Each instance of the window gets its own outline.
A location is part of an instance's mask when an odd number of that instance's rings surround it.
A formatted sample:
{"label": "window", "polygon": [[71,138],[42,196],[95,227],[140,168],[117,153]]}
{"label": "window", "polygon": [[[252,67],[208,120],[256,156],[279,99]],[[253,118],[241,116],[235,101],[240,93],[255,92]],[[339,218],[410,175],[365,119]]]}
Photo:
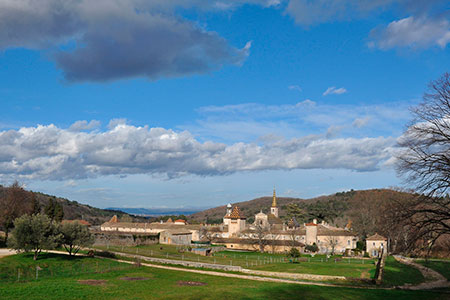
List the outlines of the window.
{"label": "window", "polygon": [[375,242],[373,242],[373,246],[375,246]]}
{"label": "window", "polygon": [[348,245],[350,245],[350,240],[348,240]]}

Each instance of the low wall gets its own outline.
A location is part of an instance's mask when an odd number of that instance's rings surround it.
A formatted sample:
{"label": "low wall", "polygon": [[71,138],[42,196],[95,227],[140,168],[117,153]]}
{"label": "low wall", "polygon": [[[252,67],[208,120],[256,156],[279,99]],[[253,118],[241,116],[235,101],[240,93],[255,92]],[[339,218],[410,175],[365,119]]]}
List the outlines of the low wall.
{"label": "low wall", "polygon": [[159,234],[138,234],[134,233],[112,232],[105,232],[92,232],[94,239],[94,245],[99,246],[113,245],[116,246],[131,246],[142,245],[157,244],[159,241]]}
{"label": "low wall", "polygon": [[231,271],[242,272],[243,269],[239,266],[224,265],[207,263],[189,261],[158,258],[143,256],[127,254],[119,252],[111,252],[120,256],[127,257],[135,259],[139,259],[143,261],[165,264],[179,265],[183,266],[199,268],[205,268],[221,270],[227,271]]}
{"label": "low wall", "polygon": [[382,283],[384,270],[386,257],[387,256],[382,250],[381,255],[380,259],[379,257],[376,267],[376,269],[374,279],[376,284],[379,285]]}

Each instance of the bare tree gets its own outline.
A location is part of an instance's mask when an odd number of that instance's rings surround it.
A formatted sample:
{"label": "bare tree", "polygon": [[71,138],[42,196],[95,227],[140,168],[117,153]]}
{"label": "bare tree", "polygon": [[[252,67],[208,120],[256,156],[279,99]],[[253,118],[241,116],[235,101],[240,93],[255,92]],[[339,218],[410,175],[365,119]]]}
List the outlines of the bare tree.
{"label": "bare tree", "polygon": [[29,205],[28,198],[30,197],[30,193],[24,190],[16,180],[11,186],[7,188],[6,192],[0,199],[0,225],[5,231],[5,242],[7,241],[10,228],[13,228],[14,220],[18,217],[31,212],[31,206]]}
{"label": "bare tree", "polygon": [[258,250],[262,253],[263,253],[265,248],[269,241],[267,238],[269,233],[269,228],[260,224],[257,224],[255,227],[255,236],[257,240],[258,244]]}
{"label": "bare tree", "polygon": [[330,248],[331,248],[331,255],[334,255],[335,253],[336,246],[338,245],[338,241],[336,237],[334,236],[327,236],[325,239],[325,240]]}
{"label": "bare tree", "polygon": [[431,244],[442,235],[450,233],[450,198],[447,193],[450,187],[450,74],[446,73],[440,78],[430,83],[428,92],[423,95],[423,103],[412,109],[413,120],[399,142],[403,150],[397,155],[397,171],[399,175],[404,177],[406,182],[414,186],[418,195],[415,199],[403,207],[402,219],[408,219],[411,225],[419,231],[419,237],[428,239]]}

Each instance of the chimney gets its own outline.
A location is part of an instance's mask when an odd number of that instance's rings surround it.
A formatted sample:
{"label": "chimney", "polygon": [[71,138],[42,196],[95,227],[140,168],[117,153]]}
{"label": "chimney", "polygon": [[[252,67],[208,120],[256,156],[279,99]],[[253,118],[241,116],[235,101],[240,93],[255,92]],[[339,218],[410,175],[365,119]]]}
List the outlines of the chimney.
{"label": "chimney", "polygon": [[316,224],[317,224],[317,219],[313,219],[313,223]]}

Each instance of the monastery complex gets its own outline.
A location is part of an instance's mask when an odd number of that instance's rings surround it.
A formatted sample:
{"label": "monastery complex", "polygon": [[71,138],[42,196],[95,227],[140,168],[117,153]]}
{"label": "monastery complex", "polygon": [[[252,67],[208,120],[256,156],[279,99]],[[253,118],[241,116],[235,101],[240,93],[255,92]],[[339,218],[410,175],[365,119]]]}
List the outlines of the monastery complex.
{"label": "monastery complex", "polygon": [[[295,218],[291,218],[287,223],[282,221],[279,217],[276,194],[274,189],[272,202],[269,215],[259,211],[255,216],[255,221],[250,224],[246,222],[246,218],[242,213],[238,206],[228,205],[223,219],[223,223],[219,225],[195,224],[188,224],[183,220],[169,220],[164,223],[129,223],[119,222],[116,216],[109,221],[101,225],[101,231],[105,233],[126,233],[159,235],[159,243],[164,244],[187,245],[194,243],[210,242],[215,244],[222,245],[229,249],[273,252],[284,253],[294,247],[304,253],[306,245],[316,245],[319,253],[344,253],[357,247],[358,236],[348,225],[344,228],[335,227],[323,222],[319,223],[315,220],[309,223],[299,224]],[[385,241],[383,237],[375,235],[371,237],[369,254],[376,256]]]}

